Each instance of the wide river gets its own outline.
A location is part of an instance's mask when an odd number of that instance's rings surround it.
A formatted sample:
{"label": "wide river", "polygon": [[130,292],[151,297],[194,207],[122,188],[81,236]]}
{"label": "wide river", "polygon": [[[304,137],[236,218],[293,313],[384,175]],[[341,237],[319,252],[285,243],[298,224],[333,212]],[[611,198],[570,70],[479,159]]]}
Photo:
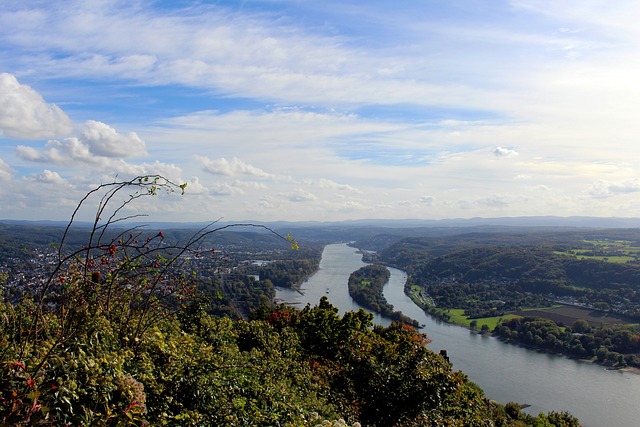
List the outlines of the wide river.
{"label": "wide river", "polygon": [[[545,354],[501,342],[495,338],[477,335],[464,328],[440,322],[427,315],[404,294],[406,275],[403,271],[390,268],[391,277],[384,289],[385,298],[396,308],[426,326],[422,329],[432,341],[428,346],[435,351],[446,349],[455,369],[464,371],[470,379],[482,387],[488,397],[502,403],[510,401],[531,405],[526,412],[533,413],[567,410],[577,416],[585,427],[640,427],[640,375],[624,372],[607,370],[600,366],[568,359],[562,356]],[[347,285],[349,274],[365,265],[356,250],[344,244],[333,244],[325,246],[319,270],[302,285],[301,293],[288,289],[277,288],[277,298],[286,303],[302,307],[307,304],[316,305],[322,296],[326,296],[342,313],[361,308],[349,297]],[[376,315],[373,321],[385,325],[390,324],[389,320]]]}

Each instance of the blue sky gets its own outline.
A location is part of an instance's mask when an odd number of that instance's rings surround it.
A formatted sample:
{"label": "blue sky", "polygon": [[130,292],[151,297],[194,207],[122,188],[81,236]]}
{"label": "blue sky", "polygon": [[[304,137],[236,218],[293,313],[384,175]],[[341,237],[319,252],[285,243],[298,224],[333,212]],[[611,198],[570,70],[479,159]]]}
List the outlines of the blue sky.
{"label": "blue sky", "polygon": [[634,1],[607,2],[584,0],[323,1],[285,0],[240,1],[5,0],[0,8],[0,219],[68,219],[77,201],[94,185],[144,174],[161,174],[188,185],[185,196],[160,197],[146,207],[157,220],[196,221],[221,218],[232,221],[311,220],[325,221],[367,218],[453,218],[543,215],[637,216],[640,205],[640,146],[638,140],[640,101],[640,28],[636,25],[640,4]]}

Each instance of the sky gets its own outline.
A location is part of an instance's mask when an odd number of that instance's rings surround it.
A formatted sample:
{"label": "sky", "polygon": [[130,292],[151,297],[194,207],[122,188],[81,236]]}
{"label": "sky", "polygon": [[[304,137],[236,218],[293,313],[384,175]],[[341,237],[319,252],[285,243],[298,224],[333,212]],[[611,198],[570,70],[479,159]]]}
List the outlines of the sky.
{"label": "sky", "polygon": [[187,185],[185,194],[162,195],[130,209],[163,221],[277,221],[332,221],[362,219],[429,219],[555,215],[559,216],[640,217],[640,25],[640,2],[633,0],[439,0],[387,1],[323,0],[190,1],[147,0],[2,0],[0,7],[0,219],[67,220],[82,196],[98,185],[155,173]]}

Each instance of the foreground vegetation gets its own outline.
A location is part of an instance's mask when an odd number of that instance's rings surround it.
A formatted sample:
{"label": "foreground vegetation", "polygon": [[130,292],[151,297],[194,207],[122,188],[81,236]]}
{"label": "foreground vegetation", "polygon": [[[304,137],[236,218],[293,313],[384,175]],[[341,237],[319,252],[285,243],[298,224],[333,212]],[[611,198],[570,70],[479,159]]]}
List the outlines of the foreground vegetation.
{"label": "foreground vegetation", "polygon": [[16,307],[2,305],[2,313],[15,321],[2,324],[4,349],[0,371],[3,392],[0,398],[0,419],[3,425],[50,423],[56,425],[212,425],[313,426],[324,420],[355,422],[373,426],[419,425],[430,426],[468,426],[513,425],[573,426],[578,424],[569,414],[552,414],[533,417],[486,400],[481,391],[461,373],[452,371],[449,363],[426,348],[427,338],[412,328],[396,324],[386,328],[371,326],[371,316],[362,311],[338,316],[336,309],[323,299],[317,307],[308,307],[301,311],[291,308],[263,309],[250,321],[236,321],[191,310],[191,305],[173,314],[167,313],[135,340],[127,339],[108,313],[80,307],[71,314],[75,319],[74,334],[55,347],[55,339],[64,320],[60,314],[47,313],[38,340],[27,331],[33,324],[33,307],[27,300]]}

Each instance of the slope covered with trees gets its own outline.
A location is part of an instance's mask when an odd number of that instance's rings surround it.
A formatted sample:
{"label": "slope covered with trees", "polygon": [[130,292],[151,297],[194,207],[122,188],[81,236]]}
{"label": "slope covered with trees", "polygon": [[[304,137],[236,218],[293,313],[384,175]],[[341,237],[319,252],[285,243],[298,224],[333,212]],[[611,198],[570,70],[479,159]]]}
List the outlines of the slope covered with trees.
{"label": "slope covered with trees", "polygon": [[[504,339],[546,351],[562,353],[570,356],[591,359],[600,363],[616,367],[639,366],[640,330],[636,324],[640,316],[640,266],[636,261],[637,255],[618,256],[613,263],[607,255],[633,250],[637,252],[637,241],[614,240],[622,236],[618,230],[607,231],[599,230],[557,234],[533,235],[530,242],[524,243],[521,235],[488,235],[482,238],[478,235],[452,237],[446,242],[438,239],[414,238],[398,243],[382,253],[380,257],[385,261],[395,260],[409,271],[408,290],[421,297],[419,301],[427,311],[446,320],[451,320],[451,309],[463,310],[466,319],[476,319],[520,316],[515,319],[503,319],[492,332]],[[560,303],[570,307],[582,307],[586,318],[577,318],[587,326],[576,330],[574,320],[543,309]],[[637,239],[637,230],[626,233],[629,239]],[[617,321],[607,325],[602,321],[612,319]],[[533,311],[522,311],[532,307],[540,309]],[[585,237],[603,240],[585,240]]]}

